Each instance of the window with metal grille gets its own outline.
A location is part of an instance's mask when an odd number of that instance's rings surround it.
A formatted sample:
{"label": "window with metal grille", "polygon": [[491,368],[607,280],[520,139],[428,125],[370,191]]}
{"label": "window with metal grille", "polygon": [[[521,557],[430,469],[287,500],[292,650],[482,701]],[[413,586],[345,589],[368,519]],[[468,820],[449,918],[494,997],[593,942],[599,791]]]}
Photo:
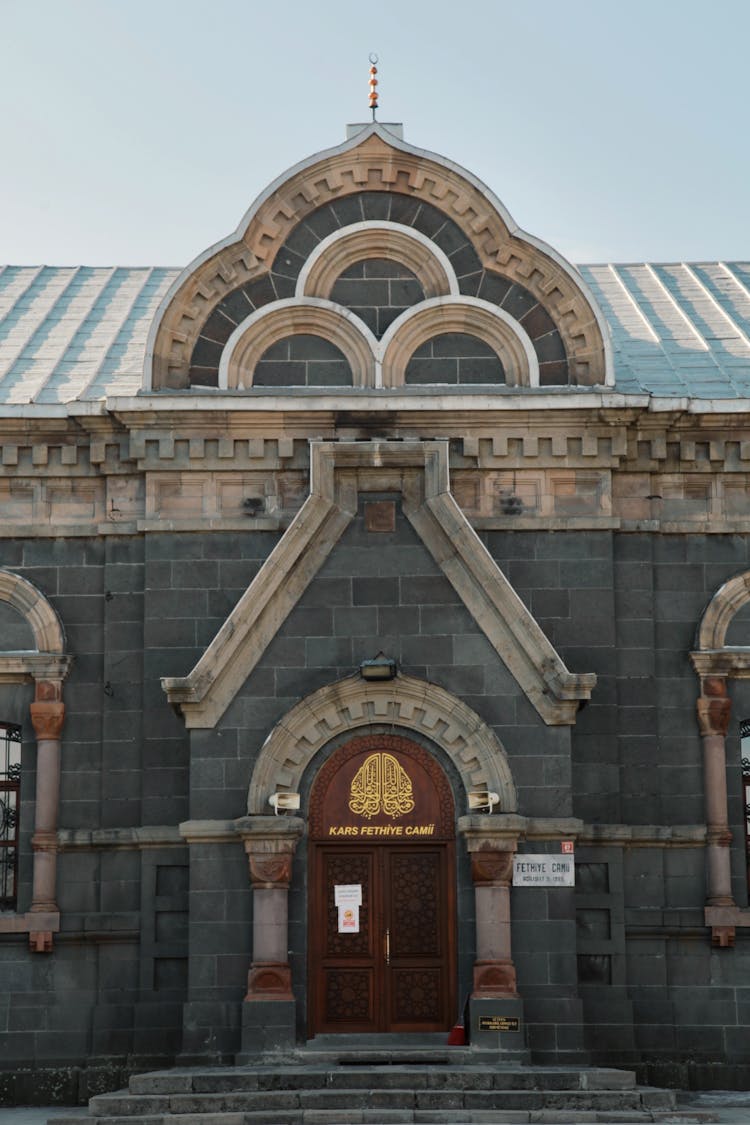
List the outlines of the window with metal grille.
{"label": "window with metal grille", "polygon": [[743,815],[745,830],[745,842],[748,878],[748,888],[750,892],[750,720],[741,720],[740,727],[742,776]]}
{"label": "window with metal grille", "polygon": [[21,727],[12,724],[0,722],[0,910],[15,910],[17,901],[17,867],[21,765]]}

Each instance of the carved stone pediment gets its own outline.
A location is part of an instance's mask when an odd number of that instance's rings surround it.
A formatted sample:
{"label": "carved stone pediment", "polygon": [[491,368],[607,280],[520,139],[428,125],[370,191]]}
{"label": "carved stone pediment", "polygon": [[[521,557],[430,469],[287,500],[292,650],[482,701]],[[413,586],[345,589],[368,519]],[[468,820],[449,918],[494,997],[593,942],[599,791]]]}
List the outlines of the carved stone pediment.
{"label": "carved stone pediment", "polygon": [[597,679],[594,674],[572,674],[476,534],[449,490],[447,442],[394,442],[377,440],[368,442],[311,442],[311,492],[304,505],[198,663],[186,677],[161,679],[170,702],[181,710],[188,727],[212,728],[258,662],[266,648],[355,515],[359,493],[386,487],[402,492],[404,513],[533,706],[547,725],[573,724],[580,701],[589,697]]}

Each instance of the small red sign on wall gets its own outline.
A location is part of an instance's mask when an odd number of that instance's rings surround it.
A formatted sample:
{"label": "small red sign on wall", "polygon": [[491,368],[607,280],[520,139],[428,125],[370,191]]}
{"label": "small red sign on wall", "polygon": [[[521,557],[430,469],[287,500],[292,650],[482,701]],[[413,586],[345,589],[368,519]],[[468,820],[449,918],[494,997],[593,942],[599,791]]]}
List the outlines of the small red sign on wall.
{"label": "small red sign on wall", "polygon": [[574,841],[565,840],[561,842],[561,852],[564,854],[570,854],[574,853]]}

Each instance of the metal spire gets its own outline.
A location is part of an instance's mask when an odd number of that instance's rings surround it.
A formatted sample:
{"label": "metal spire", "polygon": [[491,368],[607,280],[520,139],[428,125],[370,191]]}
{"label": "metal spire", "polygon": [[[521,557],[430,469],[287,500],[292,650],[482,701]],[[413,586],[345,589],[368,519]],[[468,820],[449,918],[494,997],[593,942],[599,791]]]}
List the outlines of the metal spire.
{"label": "metal spire", "polygon": [[376,77],[377,73],[377,66],[375,65],[378,61],[378,55],[372,52],[369,56],[370,65],[369,76],[369,106],[372,111],[372,121],[376,122],[376,111],[378,107],[378,95],[377,90],[378,82]]}

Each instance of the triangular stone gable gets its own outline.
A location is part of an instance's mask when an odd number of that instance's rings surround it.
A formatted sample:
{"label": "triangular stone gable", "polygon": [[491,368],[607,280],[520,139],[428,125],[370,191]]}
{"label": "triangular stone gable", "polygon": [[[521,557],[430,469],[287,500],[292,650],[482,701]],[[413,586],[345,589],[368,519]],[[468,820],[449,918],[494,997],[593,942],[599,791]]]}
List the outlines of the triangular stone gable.
{"label": "triangular stone gable", "polygon": [[404,512],[421,540],[533,706],[548,725],[572,724],[580,701],[589,697],[597,677],[571,673],[476,535],[449,490],[448,449],[446,442],[403,442],[375,441],[367,442],[311,442],[311,495],[197,664],[186,677],[164,679],[161,683],[171,702],[180,708],[188,727],[212,728],[223,714],[354,517],[360,492],[401,492]]}

